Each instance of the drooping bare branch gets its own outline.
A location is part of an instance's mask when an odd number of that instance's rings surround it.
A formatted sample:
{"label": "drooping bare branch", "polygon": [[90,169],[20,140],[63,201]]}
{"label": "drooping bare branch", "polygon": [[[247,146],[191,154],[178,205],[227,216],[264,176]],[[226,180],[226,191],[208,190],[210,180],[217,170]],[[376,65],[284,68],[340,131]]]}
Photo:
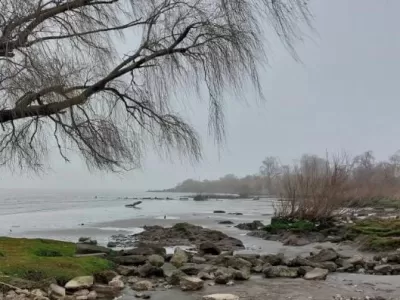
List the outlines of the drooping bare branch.
{"label": "drooping bare branch", "polygon": [[193,127],[177,113],[179,103],[204,97],[200,91],[203,86],[208,90],[210,106],[210,128],[218,142],[224,137],[223,116],[224,96],[227,89],[239,96],[248,82],[262,95],[258,78],[258,67],[265,60],[263,41],[265,24],[272,25],[286,47],[294,54],[294,42],[301,37],[301,25],[309,23],[308,1],[292,0],[58,0],[3,0],[0,4],[0,121],[2,128],[2,140],[0,144],[0,164],[15,164],[36,169],[42,168],[45,155],[55,147],[66,162],[70,150],[77,150],[91,168],[115,171],[139,166],[146,146],[169,150],[177,148],[184,154],[196,160],[201,157],[199,137]]}

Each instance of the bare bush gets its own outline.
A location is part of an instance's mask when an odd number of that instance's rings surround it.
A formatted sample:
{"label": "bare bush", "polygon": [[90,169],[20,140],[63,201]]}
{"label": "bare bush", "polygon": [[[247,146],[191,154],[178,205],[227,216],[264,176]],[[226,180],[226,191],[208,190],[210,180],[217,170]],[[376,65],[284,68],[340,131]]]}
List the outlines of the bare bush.
{"label": "bare bush", "polygon": [[322,159],[316,156],[310,156],[304,155],[299,163],[285,169],[281,181],[281,200],[276,203],[275,208],[275,216],[295,219],[320,220],[327,220],[331,218],[337,210],[342,207],[345,193],[348,188],[350,173],[350,169],[348,164],[346,155],[334,156],[331,158]]}
{"label": "bare bush", "polygon": [[[69,152],[76,149],[90,167],[106,170],[120,170],[138,166],[147,145],[159,149],[178,149],[183,154],[196,160],[201,157],[199,138],[195,130],[179,114],[175,104],[178,99],[201,99],[200,87],[205,86],[208,92],[210,107],[210,126],[218,142],[224,137],[223,110],[224,91],[228,88],[240,98],[243,86],[249,81],[261,95],[257,68],[266,58],[262,41],[264,25],[270,24],[293,55],[293,43],[301,34],[298,25],[309,22],[308,1],[300,0],[59,0],[1,0],[0,6],[0,121],[2,128],[0,143],[0,164],[26,166],[36,170],[43,166],[47,154],[54,143],[62,156],[67,162]],[[124,53],[117,51],[123,37],[129,49]]]}

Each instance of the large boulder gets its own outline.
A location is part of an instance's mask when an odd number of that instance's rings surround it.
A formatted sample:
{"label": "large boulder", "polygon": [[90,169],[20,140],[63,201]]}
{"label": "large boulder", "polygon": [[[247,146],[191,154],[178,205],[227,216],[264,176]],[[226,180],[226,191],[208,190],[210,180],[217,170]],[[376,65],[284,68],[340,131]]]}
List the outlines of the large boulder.
{"label": "large boulder", "polygon": [[153,287],[153,286],[152,282],[145,280],[140,280],[142,281],[138,281],[133,284],[132,289],[136,291],[148,291],[152,289]]}
{"label": "large boulder", "polygon": [[186,277],[182,277],[180,281],[180,287],[182,291],[194,291],[202,289],[204,285],[204,281],[197,277],[192,277],[184,276]]}
{"label": "large boulder", "polygon": [[275,278],[279,277],[290,278],[295,278],[299,276],[298,272],[298,268],[283,266],[272,266],[265,268],[263,271],[264,276],[267,278]]}
{"label": "large boulder", "polygon": [[337,270],[337,266],[334,262],[328,261],[326,262],[324,262],[320,263],[321,267],[321,268],[326,269],[330,272],[335,272]]}
{"label": "large boulder", "polygon": [[221,252],[220,248],[213,243],[211,242],[204,242],[199,245],[200,252],[204,255],[204,254],[219,255]]}
{"label": "large boulder", "polygon": [[166,262],[161,268],[163,271],[164,276],[167,277],[171,276],[172,273],[178,269],[173,265],[170,263]]}
{"label": "large boulder", "polygon": [[66,283],[65,288],[65,289],[70,290],[86,289],[92,287],[92,286],[94,283],[94,277],[92,276],[78,276],[80,277],[76,277]]}
{"label": "large boulder", "polygon": [[145,256],[141,255],[130,255],[128,256],[118,256],[113,258],[113,261],[118,264],[123,265],[132,265],[137,266],[142,265],[146,263],[147,259]]}
{"label": "large boulder", "polygon": [[89,237],[80,237],[79,239],[79,243],[87,244],[92,245],[97,245],[97,240],[95,240]]}
{"label": "large boulder", "polygon": [[297,256],[297,257],[289,261],[288,266],[292,267],[309,266],[314,268],[321,267],[321,263],[314,262],[300,256]]}
{"label": "large boulder", "polygon": [[62,287],[57,285],[58,284],[50,284],[49,290],[48,291],[48,295],[50,299],[54,300],[58,300],[64,298],[66,294],[66,292],[65,288]]}
{"label": "large boulder", "polygon": [[354,265],[363,265],[364,263],[364,258],[362,256],[358,255],[354,255],[354,256],[348,259],[347,260],[348,263]]}
{"label": "large boulder", "polygon": [[239,296],[238,296],[231,294],[213,294],[209,295],[203,296],[202,300],[239,300]]}
{"label": "large boulder", "polygon": [[178,268],[182,266],[189,261],[188,256],[185,251],[178,247],[178,248],[175,249],[174,254],[170,261],[171,264]]}
{"label": "large boulder", "polygon": [[335,261],[339,256],[337,252],[335,250],[331,249],[322,249],[319,253],[310,257],[309,260],[316,262],[322,262],[331,261]]}
{"label": "large boulder", "polygon": [[304,279],[309,280],[325,280],[329,272],[327,269],[315,268],[314,269],[308,272],[304,275]]}
{"label": "large boulder", "polygon": [[150,264],[157,267],[161,267],[164,263],[165,262],[164,257],[161,256],[157,254],[153,254],[148,257],[148,260]]}
{"label": "large boulder", "polygon": [[181,278],[188,276],[180,270],[178,269],[174,270],[176,271],[171,272],[169,276],[166,277],[166,280],[168,284],[173,285],[179,285],[181,280]]}
{"label": "large boulder", "polygon": [[112,250],[105,247],[89,244],[81,243],[77,243],[76,246],[76,254],[95,254],[100,253],[109,254],[113,251]]}

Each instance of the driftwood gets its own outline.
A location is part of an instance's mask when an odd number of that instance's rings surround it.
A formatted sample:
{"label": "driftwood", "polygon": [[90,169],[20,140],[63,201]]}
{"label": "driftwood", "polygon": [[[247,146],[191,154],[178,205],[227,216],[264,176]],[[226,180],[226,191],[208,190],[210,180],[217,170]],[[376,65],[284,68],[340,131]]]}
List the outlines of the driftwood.
{"label": "driftwood", "polygon": [[136,201],[138,202],[133,202],[135,203],[125,205],[125,207],[133,208],[137,208],[135,207],[143,202],[141,201]]}

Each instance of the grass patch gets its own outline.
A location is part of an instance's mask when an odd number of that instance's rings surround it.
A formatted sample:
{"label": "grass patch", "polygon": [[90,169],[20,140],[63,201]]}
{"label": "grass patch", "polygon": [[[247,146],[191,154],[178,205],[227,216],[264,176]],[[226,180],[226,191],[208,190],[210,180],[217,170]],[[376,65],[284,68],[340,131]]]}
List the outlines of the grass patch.
{"label": "grass patch", "polygon": [[360,238],[362,247],[363,250],[380,251],[389,251],[394,250],[400,247],[400,219],[382,219],[373,218],[360,221],[351,226],[347,235],[351,239],[355,239]]}
{"label": "grass patch", "polygon": [[96,257],[73,257],[75,253],[75,244],[66,242],[40,239],[24,239],[0,237],[0,247],[1,251],[4,255],[0,257],[0,273],[4,275],[21,278],[34,281],[39,281],[53,278],[62,284],[75,276],[90,275],[100,271],[112,268],[112,264],[108,261],[104,259]]}
{"label": "grass patch", "polygon": [[278,233],[284,230],[289,230],[295,232],[306,232],[313,231],[317,229],[317,224],[307,220],[292,220],[281,218],[272,218],[271,223],[271,224],[264,227],[264,230],[269,232],[272,233]]}
{"label": "grass patch", "polygon": [[355,200],[357,201],[350,201],[350,207],[364,207],[383,208],[391,208],[400,209],[400,201],[399,199],[395,199],[382,197],[374,197],[374,198]]}

